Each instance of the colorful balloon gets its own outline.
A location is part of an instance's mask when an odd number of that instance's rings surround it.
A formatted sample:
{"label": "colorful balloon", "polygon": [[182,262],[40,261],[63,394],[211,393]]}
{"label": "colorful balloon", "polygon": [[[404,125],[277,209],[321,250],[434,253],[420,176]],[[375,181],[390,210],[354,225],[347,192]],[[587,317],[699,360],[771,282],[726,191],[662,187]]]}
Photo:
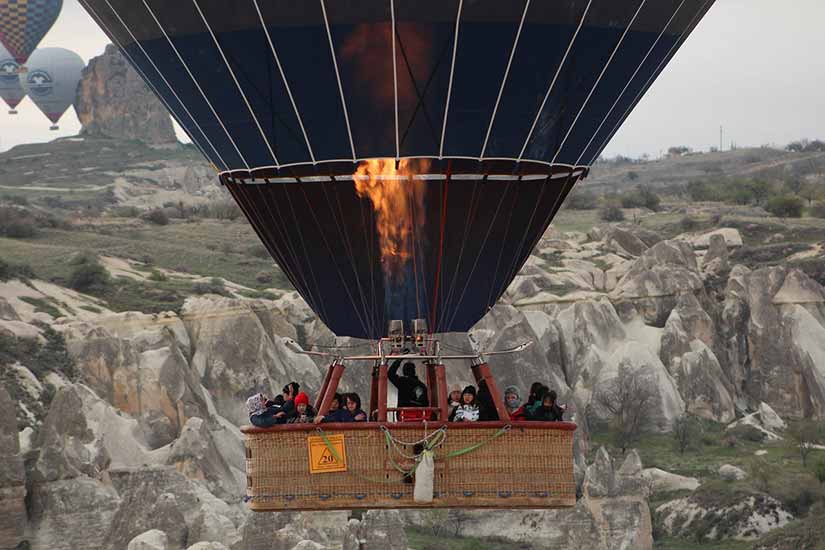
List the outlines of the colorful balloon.
{"label": "colorful balloon", "polygon": [[0,41],[12,55],[19,65],[23,65],[54,24],[62,8],[62,0],[0,0]]}
{"label": "colorful balloon", "polygon": [[19,64],[4,47],[0,44],[0,96],[10,108],[9,114],[17,114],[16,108],[19,103],[24,99],[26,94],[21,85],[18,73],[19,69]]}
{"label": "colorful balloon", "polygon": [[85,64],[81,57],[74,52],[61,48],[42,48],[35,51],[30,57],[26,73],[21,74],[21,85],[30,98],[53,124],[51,130],[58,130],[57,122],[76,99],[77,89]]}
{"label": "colorful balloon", "polygon": [[467,331],[494,305],[516,276],[574,184],[582,179],[626,118],[714,3],[710,0],[368,0],[357,1],[79,0],[165,102],[177,120],[221,173],[222,180],[290,281],[334,333],[370,339],[386,335],[389,319],[427,318],[430,331]]}

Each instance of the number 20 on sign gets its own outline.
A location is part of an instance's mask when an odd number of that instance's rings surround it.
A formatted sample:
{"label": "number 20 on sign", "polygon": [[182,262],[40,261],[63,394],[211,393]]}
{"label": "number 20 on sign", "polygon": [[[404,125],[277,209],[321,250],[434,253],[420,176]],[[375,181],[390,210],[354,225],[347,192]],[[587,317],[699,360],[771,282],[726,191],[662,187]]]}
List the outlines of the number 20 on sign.
{"label": "number 20 on sign", "polygon": [[[345,443],[343,434],[327,436],[329,447],[322,437],[314,436],[307,437],[309,457],[310,473],[312,474],[347,471]],[[334,454],[330,448],[335,450]]]}

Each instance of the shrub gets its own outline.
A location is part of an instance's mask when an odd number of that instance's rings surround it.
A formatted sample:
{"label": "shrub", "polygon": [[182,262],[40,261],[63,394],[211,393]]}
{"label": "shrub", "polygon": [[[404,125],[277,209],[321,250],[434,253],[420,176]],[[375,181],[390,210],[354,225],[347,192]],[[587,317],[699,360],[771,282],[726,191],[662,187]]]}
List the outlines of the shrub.
{"label": "shrub", "polygon": [[161,209],[156,209],[151,211],[144,214],[141,218],[145,221],[161,226],[168,225],[169,221],[168,215]]}
{"label": "shrub", "polygon": [[164,282],[168,280],[166,274],[156,269],[153,269],[147,279],[156,282]]}
{"label": "shrub", "polygon": [[131,206],[123,206],[121,207],[117,207],[110,210],[110,214],[114,217],[123,218],[136,218],[140,216],[141,212],[137,207]]}
{"label": "shrub", "polygon": [[90,259],[86,257],[86,261],[80,262],[70,275],[68,283],[69,287],[78,291],[87,291],[104,288],[109,284],[109,275],[107,271],[99,262],[96,258]]}
{"label": "shrub", "polygon": [[261,244],[257,244],[251,246],[247,248],[246,253],[247,255],[259,258],[263,258],[266,259],[270,257],[269,253],[265,247]]}
{"label": "shrub", "polygon": [[693,231],[697,229],[699,224],[695,219],[689,216],[685,216],[680,220],[679,225],[682,231],[685,232]]}
{"label": "shrub", "polygon": [[574,190],[569,196],[566,201],[566,205],[569,209],[578,210],[585,210],[594,209],[597,207],[598,201],[597,196],[591,192],[583,190]]}
{"label": "shrub", "polygon": [[22,239],[31,238],[37,236],[38,230],[32,221],[23,219],[13,219],[3,223],[3,233],[7,238]]}
{"label": "shrub", "polygon": [[623,194],[621,197],[621,203],[624,208],[646,208],[654,211],[658,211],[661,202],[659,197],[646,186],[640,185],[632,192]]}
{"label": "shrub", "polygon": [[273,279],[273,274],[263,271],[257,274],[255,278],[258,283],[264,284],[268,284],[272,283]]}
{"label": "shrub", "polygon": [[804,205],[800,198],[793,196],[787,195],[771,198],[766,204],[765,209],[772,214],[778,217],[787,218],[797,218],[801,217]]}
{"label": "shrub", "polygon": [[6,281],[12,279],[30,279],[35,278],[35,274],[32,268],[26,264],[14,264],[7,262],[0,257],[0,281]]}
{"label": "shrub", "polygon": [[825,202],[818,202],[810,207],[809,212],[809,216],[817,218],[825,219]]}
{"label": "shrub", "polygon": [[228,296],[229,294],[226,290],[223,280],[218,278],[213,278],[208,282],[199,282],[192,285],[192,292],[196,294],[215,294],[224,296]]}
{"label": "shrub", "polygon": [[599,216],[601,220],[608,222],[617,222],[624,221],[625,218],[624,213],[620,207],[611,205],[604,208],[600,211]]}
{"label": "shrub", "polygon": [[753,426],[745,424],[740,424],[728,432],[737,438],[737,439],[759,443],[763,442],[765,438],[765,434],[757,428]]}

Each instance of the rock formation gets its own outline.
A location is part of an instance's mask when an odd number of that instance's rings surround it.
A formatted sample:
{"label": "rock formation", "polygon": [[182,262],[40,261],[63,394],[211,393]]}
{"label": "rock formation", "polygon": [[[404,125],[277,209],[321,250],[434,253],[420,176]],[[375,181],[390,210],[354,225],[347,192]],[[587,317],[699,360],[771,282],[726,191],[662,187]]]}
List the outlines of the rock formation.
{"label": "rock formation", "polygon": [[108,45],[103,54],[90,60],[89,65],[84,69],[74,107],[82,126],[82,134],[131,140],[136,139],[152,145],[173,144],[177,142],[169,113],[114,45]]}
{"label": "rock formation", "polygon": [[15,416],[15,405],[4,388],[0,385],[0,549],[4,550],[14,548],[23,540],[27,517],[25,503],[26,492],[24,468],[19,446],[17,424]]}

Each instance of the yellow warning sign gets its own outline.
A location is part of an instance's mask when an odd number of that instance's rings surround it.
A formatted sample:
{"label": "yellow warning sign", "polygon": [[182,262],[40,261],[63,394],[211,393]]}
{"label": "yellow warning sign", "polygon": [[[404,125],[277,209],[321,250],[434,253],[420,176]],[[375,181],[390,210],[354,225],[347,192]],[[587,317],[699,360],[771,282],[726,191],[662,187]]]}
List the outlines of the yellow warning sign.
{"label": "yellow warning sign", "polygon": [[[316,436],[307,437],[309,455],[310,473],[315,474],[319,473],[338,472],[347,471],[345,444],[343,434],[326,436],[329,447],[322,437]],[[333,454],[330,445],[335,452]]]}

